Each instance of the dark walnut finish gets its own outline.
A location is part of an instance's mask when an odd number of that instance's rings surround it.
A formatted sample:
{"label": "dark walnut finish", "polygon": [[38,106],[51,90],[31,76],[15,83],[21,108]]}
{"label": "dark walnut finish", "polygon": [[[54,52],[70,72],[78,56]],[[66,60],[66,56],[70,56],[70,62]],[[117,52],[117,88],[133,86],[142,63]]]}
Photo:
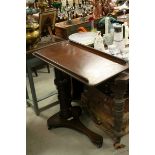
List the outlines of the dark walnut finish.
{"label": "dark walnut finish", "polygon": [[[71,92],[71,77],[72,77],[83,83],[88,86],[95,86],[120,73],[127,69],[128,69],[128,65],[123,60],[115,58],[109,55],[98,51],[91,48],[80,45],[79,44],[67,41],[63,41],[52,45],[46,48],[40,50],[34,53],[35,56],[48,63],[55,67],[55,83],[57,87],[58,91],[58,97],[60,104],[60,112],[49,118],[47,122],[48,128],[50,129],[54,127],[66,127],[74,129],[83,133],[89,137],[91,141],[99,147],[102,147],[103,140],[101,136],[96,134],[88,129],[80,122],[79,117],[81,113],[81,109],[78,107],[72,107],[71,104],[72,99]],[[122,123],[116,120],[116,127],[118,123]],[[118,126],[117,130],[119,134],[120,129]],[[116,97],[116,104],[118,103]],[[123,90],[122,94],[125,91]]]}
{"label": "dark walnut finish", "polygon": [[123,119],[123,115],[124,111],[125,101],[124,97],[128,88],[129,80],[129,75],[127,72],[125,73],[120,74],[120,76],[116,77],[114,83],[112,90],[114,94],[114,119],[115,117],[114,122],[114,130],[116,137],[114,146],[115,145],[117,144],[120,143],[121,138],[123,134],[122,131]]}
{"label": "dark walnut finish", "polygon": [[128,65],[123,60],[115,58],[105,53],[100,52],[91,48],[80,45],[79,44],[67,41],[63,41],[52,45],[39,51],[35,52],[35,56],[49,63],[55,67],[68,74],[80,81],[88,85],[98,85],[98,84],[127,69]]}
{"label": "dark walnut finish", "polygon": [[114,141],[114,146],[118,148],[119,147],[123,147],[120,144],[121,137],[128,133],[128,129],[129,125],[128,126],[129,120],[129,100],[128,83],[129,79],[127,70],[114,77],[110,79],[109,79],[102,83],[94,87],[85,87],[84,91],[82,92],[81,99],[81,106],[83,110],[90,114],[91,119],[92,118],[99,128],[103,129]]}
{"label": "dark walnut finish", "polygon": [[93,143],[99,147],[101,147],[103,142],[103,137],[91,131],[83,125],[79,119],[79,117],[81,114],[81,108],[77,106],[72,107],[71,104],[72,99],[71,98],[71,77],[66,74],[56,69],[55,70],[55,77],[56,77],[55,81],[54,81],[58,91],[58,97],[60,104],[60,112],[56,113],[55,115],[49,118],[47,122],[48,128],[49,129],[59,127],[65,127],[73,129],[78,131],[88,136]]}

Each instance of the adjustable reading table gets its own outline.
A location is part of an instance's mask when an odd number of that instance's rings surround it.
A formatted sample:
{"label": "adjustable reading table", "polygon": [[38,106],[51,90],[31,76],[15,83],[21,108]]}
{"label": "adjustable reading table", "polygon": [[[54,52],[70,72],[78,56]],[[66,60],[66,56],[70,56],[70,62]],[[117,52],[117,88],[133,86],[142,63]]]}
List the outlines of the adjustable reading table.
{"label": "adjustable reading table", "polygon": [[[71,105],[72,98],[71,97],[71,76],[84,84],[88,86],[95,86],[111,78],[128,69],[128,64],[124,60],[120,59],[86,46],[76,43],[69,41],[63,41],[58,43],[55,43],[48,47],[34,52],[34,55],[40,59],[54,66],[55,70],[55,83],[57,87],[58,93],[58,97],[60,105],[60,112],[57,113],[49,118],[47,122],[48,128],[50,129],[54,127],[66,127],[74,129],[83,133],[89,137],[91,141],[99,147],[101,147],[103,142],[103,137],[91,131],[83,125],[80,121],[79,117],[81,113],[81,109],[77,106],[73,107]],[[122,120],[122,111],[124,102],[122,98],[126,89],[125,82],[122,82],[123,80],[118,79],[118,82],[116,82],[116,86],[114,90],[116,95],[115,100],[116,105],[115,108],[115,114],[118,116],[115,121],[115,127],[118,134],[117,142],[121,141],[120,140],[120,136]]]}

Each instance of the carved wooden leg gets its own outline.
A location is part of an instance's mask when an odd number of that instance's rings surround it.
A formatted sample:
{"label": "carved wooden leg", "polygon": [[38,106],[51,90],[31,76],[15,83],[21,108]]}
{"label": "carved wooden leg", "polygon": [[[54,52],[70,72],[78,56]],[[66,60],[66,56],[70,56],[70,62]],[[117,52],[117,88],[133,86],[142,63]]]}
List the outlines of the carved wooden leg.
{"label": "carved wooden leg", "polygon": [[71,110],[70,112],[71,104],[71,80],[70,76],[69,76],[66,74],[56,69],[55,70],[55,77],[56,77],[55,81],[54,81],[58,91],[58,97],[60,104],[60,114],[62,117],[67,119],[68,118],[71,116]]}
{"label": "carved wooden leg", "polygon": [[114,96],[114,129],[116,138],[115,140],[115,144],[116,144],[120,143],[122,134],[123,117],[124,109],[125,99],[124,101],[124,96],[126,92],[128,85],[128,79],[129,81],[128,73],[126,74],[127,73],[122,73],[115,79],[113,88]]}
{"label": "carved wooden leg", "polygon": [[73,129],[83,133],[84,134],[88,136],[93,143],[99,147],[101,147],[103,142],[103,137],[91,131],[87,128],[80,122],[79,117],[81,114],[81,108],[76,106],[74,107],[71,106],[71,81],[70,76],[56,69],[55,70],[55,78],[56,76],[55,83],[56,84],[58,91],[58,97],[60,104],[60,112],[59,112],[52,116],[47,120],[48,129],[59,127],[65,127]]}

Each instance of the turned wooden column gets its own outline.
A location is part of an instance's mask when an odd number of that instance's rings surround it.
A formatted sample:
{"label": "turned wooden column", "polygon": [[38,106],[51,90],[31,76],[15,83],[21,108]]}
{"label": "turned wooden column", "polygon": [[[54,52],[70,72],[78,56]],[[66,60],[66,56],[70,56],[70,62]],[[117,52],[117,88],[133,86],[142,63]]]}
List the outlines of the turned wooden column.
{"label": "turned wooden column", "polygon": [[123,134],[122,131],[123,119],[124,109],[125,101],[124,96],[126,93],[128,87],[129,79],[128,73],[122,73],[115,79],[114,84],[112,89],[114,94],[114,131],[116,136],[115,143],[120,143],[121,138]]}
{"label": "turned wooden column", "polygon": [[63,118],[67,118],[71,116],[70,110],[71,106],[71,80],[70,76],[69,76],[66,74],[56,69],[54,69],[55,73],[55,77],[56,77],[54,81],[55,84],[57,88],[58,92],[58,97],[60,104],[60,114]]}
{"label": "turned wooden column", "polygon": [[58,92],[58,99],[60,103],[60,111],[49,118],[47,121],[48,128],[49,130],[53,128],[62,127],[70,128],[78,131],[88,136],[91,141],[98,147],[101,147],[103,142],[103,137],[93,132],[84,126],[81,122],[79,118],[82,112],[81,108],[78,106],[71,106],[71,77],[63,72],[59,70],[55,69],[55,82]]}

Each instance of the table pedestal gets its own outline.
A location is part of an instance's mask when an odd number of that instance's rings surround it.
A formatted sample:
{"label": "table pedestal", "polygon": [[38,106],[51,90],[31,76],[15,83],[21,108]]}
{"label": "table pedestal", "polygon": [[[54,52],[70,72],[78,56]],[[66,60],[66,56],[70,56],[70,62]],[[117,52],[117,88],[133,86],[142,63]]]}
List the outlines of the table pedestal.
{"label": "table pedestal", "polygon": [[103,137],[91,131],[83,125],[79,119],[79,115],[80,116],[82,111],[80,107],[77,106],[73,107],[72,108],[71,101],[71,80],[70,76],[56,69],[55,70],[55,74],[56,80],[55,78],[55,83],[57,87],[58,93],[58,97],[60,104],[60,112],[57,113],[49,118],[47,122],[48,128],[49,129],[55,128],[58,127],[65,127],[73,129],[78,131],[88,136],[93,143],[99,147],[101,147],[103,142]]}

